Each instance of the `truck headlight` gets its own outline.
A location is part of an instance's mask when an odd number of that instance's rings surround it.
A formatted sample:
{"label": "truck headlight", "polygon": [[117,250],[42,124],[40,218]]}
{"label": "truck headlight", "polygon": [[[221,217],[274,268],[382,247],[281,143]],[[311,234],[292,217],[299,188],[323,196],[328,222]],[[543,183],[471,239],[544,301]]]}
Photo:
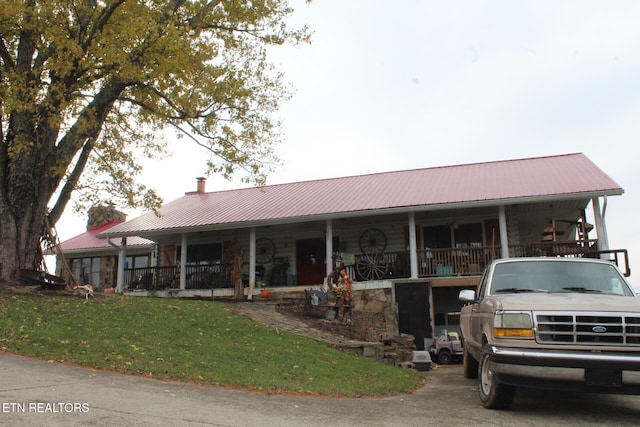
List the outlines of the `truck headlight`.
{"label": "truck headlight", "polygon": [[494,317],[494,337],[499,338],[534,338],[531,314],[524,312],[516,312],[512,313],[506,312],[504,313],[496,313]]}

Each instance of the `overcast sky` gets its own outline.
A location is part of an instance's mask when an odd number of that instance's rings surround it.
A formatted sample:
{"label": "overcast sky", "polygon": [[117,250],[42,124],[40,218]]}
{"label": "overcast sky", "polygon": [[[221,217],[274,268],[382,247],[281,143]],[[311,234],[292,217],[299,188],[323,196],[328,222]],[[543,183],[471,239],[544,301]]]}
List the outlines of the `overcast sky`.
{"label": "overcast sky", "polygon": [[[611,248],[629,248],[632,268],[640,268],[640,233],[635,223],[639,208],[640,172],[635,148],[640,129],[640,1],[511,1],[475,0],[441,1],[316,0],[309,5],[301,0],[291,0],[296,11],[291,20],[292,25],[308,24],[315,32],[312,45],[278,49],[271,59],[282,67],[297,93],[276,115],[283,121],[286,141],[277,151],[284,164],[268,179],[270,184],[398,170],[583,152],[625,190],[624,196],[609,198],[606,215]],[[195,189],[195,178],[204,174],[203,152],[197,148],[187,149],[183,139],[171,158],[150,165],[143,176],[144,183],[155,186],[167,202]],[[69,212],[57,226],[62,241],[85,231],[86,217]],[[207,181],[207,191],[242,187],[239,182],[227,182],[212,176]],[[630,279],[635,286],[640,286],[640,274]],[[129,212],[129,219],[140,214]]]}

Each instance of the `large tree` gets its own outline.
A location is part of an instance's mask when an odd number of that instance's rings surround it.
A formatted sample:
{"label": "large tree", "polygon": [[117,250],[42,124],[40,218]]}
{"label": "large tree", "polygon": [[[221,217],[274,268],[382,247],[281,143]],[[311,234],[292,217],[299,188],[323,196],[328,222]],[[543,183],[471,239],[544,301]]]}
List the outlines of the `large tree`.
{"label": "large tree", "polygon": [[280,139],[279,124],[271,114],[290,93],[280,73],[267,58],[269,46],[308,41],[307,28],[289,29],[284,21],[292,11],[286,0],[3,0],[0,14],[0,288],[13,281],[19,268],[33,268],[38,265],[40,239],[45,231],[45,223],[55,224],[71,199],[85,206],[109,199],[125,206],[155,208],[161,201],[154,190],[136,182],[142,157],[162,155],[167,145],[156,136],[161,130],[172,127],[187,138],[173,144],[197,144],[209,151],[208,171],[228,177],[241,170],[245,179],[261,185],[276,160],[273,147]]}

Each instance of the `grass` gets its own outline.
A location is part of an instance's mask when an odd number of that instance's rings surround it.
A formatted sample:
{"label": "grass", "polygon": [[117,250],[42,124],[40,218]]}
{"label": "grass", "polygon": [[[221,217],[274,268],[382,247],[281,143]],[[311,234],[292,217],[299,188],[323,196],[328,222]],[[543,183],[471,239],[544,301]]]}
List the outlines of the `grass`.
{"label": "grass", "polygon": [[338,351],[315,341],[271,328],[231,314],[221,302],[129,297],[113,295],[92,299],[86,304],[82,298],[36,294],[24,295],[0,293],[0,350],[14,352],[43,359],[69,362],[92,368],[180,381],[236,387],[275,393],[291,392],[314,395],[339,396],[381,396],[411,392],[419,385],[422,376],[415,371],[393,367]]}

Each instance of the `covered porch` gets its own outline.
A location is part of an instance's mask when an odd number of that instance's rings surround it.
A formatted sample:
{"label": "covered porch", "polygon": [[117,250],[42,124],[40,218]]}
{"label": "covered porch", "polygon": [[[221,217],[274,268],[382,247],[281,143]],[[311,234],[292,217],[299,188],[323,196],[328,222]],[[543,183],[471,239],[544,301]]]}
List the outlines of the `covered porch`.
{"label": "covered porch", "polygon": [[[610,251],[604,216],[608,196],[621,195],[624,191],[581,153],[568,155],[401,171],[216,192],[205,192],[203,179],[198,180],[197,190],[163,206],[157,215],[151,212],[116,226],[98,235],[102,238],[119,238],[117,291],[135,289],[223,289],[229,286],[232,277],[239,278],[248,286],[286,287],[319,285],[338,265],[344,265],[356,281],[368,283],[391,279],[420,280],[426,278],[477,277],[492,259],[516,256],[596,256],[617,262],[624,250]],[[127,239],[136,237],[153,242],[154,250],[147,263],[133,259],[127,266]]]}
{"label": "covered porch", "polygon": [[[124,269],[124,291],[157,291],[186,289],[221,290],[233,288],[232,275],[233,266],[229,264],[215,264],[211,265],[185,265],[185,288],[180,288],[181,266],[158,266]],[[501,247],[475,247],[471,248],[423,249],[417,251],[418,269],[418,278],[447,278],[469,276],[479,276],[487,265],[494,259],[500,258]],[[372,254],[356,254],[353,258],[355,262],[350,264],[344,264],[349,274],[359,282],[365,282],[411,278],[410,253],[406,251],[393,252],[389,251]],[[550,242],[535,244],[509,245],[509,257],[549,256],[570,257],[588,257],[593,258],[608,257],[628,276],[630,272],[627,250],[622,249],[598,251],[594,241],[587,247],[576,241],[571,242]],[[264,275],[264,268],[260,268],[256,277],[257,287],[294,286],[298,283],[285,284],[281,282],[273,283]],[[243,285],[249,286],[248,262],[243,275]]]}

